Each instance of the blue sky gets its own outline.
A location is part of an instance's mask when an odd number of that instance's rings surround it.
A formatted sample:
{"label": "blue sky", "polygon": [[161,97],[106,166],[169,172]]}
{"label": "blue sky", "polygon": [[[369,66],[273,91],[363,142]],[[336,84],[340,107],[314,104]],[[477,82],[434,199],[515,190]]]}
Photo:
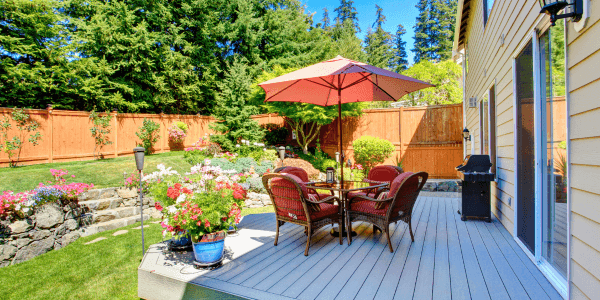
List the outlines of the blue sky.
{"label": "blue sky", "polygon": [[[402,24],[405,28],[407,32],[403,38],[406,43],[406,48],[409,59],[409,64],[413,63],[413,54],[412,50],[414,42],[414,26],[419,12],[415,6],[418,2],[417,0],[380,0],[376,1],[366,0],[354,0],[354,7],[356,7],[358,14],[359,24],[361,31],[358,35],[363,41],[368,29],[375,22],[376,4],[381,7],[386,18],[383,28],[391,33],[395,33],[398,24]],[[315,24],[319,22],[323,16],[323,8],[327,8],[332,24],[337,15],[334,11],[340,4],[340,0],[301,0],[302,3],[306,5],[308,12],[316,12],[313,19]]]}

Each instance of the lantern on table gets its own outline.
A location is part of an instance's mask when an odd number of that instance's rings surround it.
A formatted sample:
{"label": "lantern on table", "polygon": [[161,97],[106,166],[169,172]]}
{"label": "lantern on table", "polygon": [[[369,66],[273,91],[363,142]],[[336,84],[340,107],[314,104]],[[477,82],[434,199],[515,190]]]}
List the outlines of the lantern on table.
{"label": "lantern on table", "polygon": [[328,167],[326,170],[326,183],[334,183],[335,181],[335,169],[332,167]]}

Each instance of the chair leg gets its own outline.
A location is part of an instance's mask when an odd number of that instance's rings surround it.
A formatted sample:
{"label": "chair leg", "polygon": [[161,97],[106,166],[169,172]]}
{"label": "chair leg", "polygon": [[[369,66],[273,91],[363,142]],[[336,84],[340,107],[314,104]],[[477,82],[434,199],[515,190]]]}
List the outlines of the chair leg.
{"label": "chair leg", "polygon": [[[341,228],[342,223],[343,225],[342,219],[343,219],[341,215],[340,216],[338,219],[338,228]],[[343,240],[342,233],[340,233],[339,236],[339,244],[341,245],[343,244]]]}
{"label": "chair leg", "polygon": [[411,219],[410,217],[408,221],[409,227],[409,229],[411,237],[412,242],[414,242],[414,236],[412,228]]}
{"label": "chair leg", "polygon": [[391,253],[393,253],[393,249],[390,238],[389,233],[389,225],[388,225],[385,233],[387,238],[389,248]]}
{"label": "chair leg", "polygon": [[377,234],[376,233],[378,229],[378,227],[374,225],[373,226],[373,234]]}
{"label": "chair leg", "polygon": [[274,246],[277,246],[279,233],[280,221],[278,220],[276,220],[277,225],[276,228],[276,235],[275,237]]}
{"label": "chair leg", "polygon": [[[310,242],[311,236],[309,233],[307,236],[307,242],[305,251],[304,255],[307,256],[308,256],[308,251],[310,246]],[[309,224],[308,228],[308,232],[313,232],[311,231],[311,227]]]}
{"label": "chair leg", "polygon": [[[352,233],[351,224],[352,224],[349,213],[347,211],[346,214],[346,224],[347,240],[348,245],[350,245],[352,242]],[[340,235],[344,233],[340,232]]]}

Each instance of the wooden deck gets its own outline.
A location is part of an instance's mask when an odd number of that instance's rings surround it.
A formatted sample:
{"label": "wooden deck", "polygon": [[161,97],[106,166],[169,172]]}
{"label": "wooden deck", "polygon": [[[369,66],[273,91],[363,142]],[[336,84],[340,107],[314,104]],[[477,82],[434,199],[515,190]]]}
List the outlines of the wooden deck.
{"label": "wooden deck", "polygon": [[313,236],[309,256],[303,255],[306,240],[302,227],[290,224],[282,225],[278,246],[273,246],[275,223],[274,214],[253,215],[245,217],[240,225],[240,235],[226,239],[226,258],[223,266],[214,270],[196,270],[191,265],[192,253],[174,254],[164,251],[164,244],[153,245],[144,258],[138,272],[139,297],[149,299],[215,298],[298,299],[563,299],[516,243],[513,238],[495,218],[492,223],[474,220],[463,222],[457,212],[460,199],[454,198],[420,196],[413,215],[415,240],[412,244],[405,224],[394,225],[391,229],[394,253],[390,253],[384,236],[379,232],[373,236],[372,226],[359,222],[352,224],[358,235],[349,247],[345,239],[342,246],[328,232],[330,227],[320,230]]}

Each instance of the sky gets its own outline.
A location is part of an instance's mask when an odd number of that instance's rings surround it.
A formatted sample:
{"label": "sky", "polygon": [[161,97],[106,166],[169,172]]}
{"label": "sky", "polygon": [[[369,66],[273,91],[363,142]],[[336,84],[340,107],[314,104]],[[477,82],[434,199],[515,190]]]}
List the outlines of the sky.
{"label": "sky", "polygon": [[[383,25],[383,29],[395,35],[398,24],[402,24],[407,32],[403,37],[404,41],[407,42],[406,47],[409,63],[413,63],[414,54],[411,50],[414,44],[414,26],[419,12],[416,6],[419,0],[379,0],[375,1],[369,0],[354,0],[354,7],[356,7],[359,24],[361,31],[357,36],[363,41],[366,34],[375,21],[376,17],[376,11],[375,4],[379,5],[383,10],[383,14],[386,18],[386,22]],[[314,24],[319,23],[323,16],[323,8],[327,8],[328,10],[331,23],[333,24],[337,14],[334,10],[340,5],[340,0],[301,0],[302,3],[306,5],[307,12],[311,13],[316,12],[313,18]]]}

